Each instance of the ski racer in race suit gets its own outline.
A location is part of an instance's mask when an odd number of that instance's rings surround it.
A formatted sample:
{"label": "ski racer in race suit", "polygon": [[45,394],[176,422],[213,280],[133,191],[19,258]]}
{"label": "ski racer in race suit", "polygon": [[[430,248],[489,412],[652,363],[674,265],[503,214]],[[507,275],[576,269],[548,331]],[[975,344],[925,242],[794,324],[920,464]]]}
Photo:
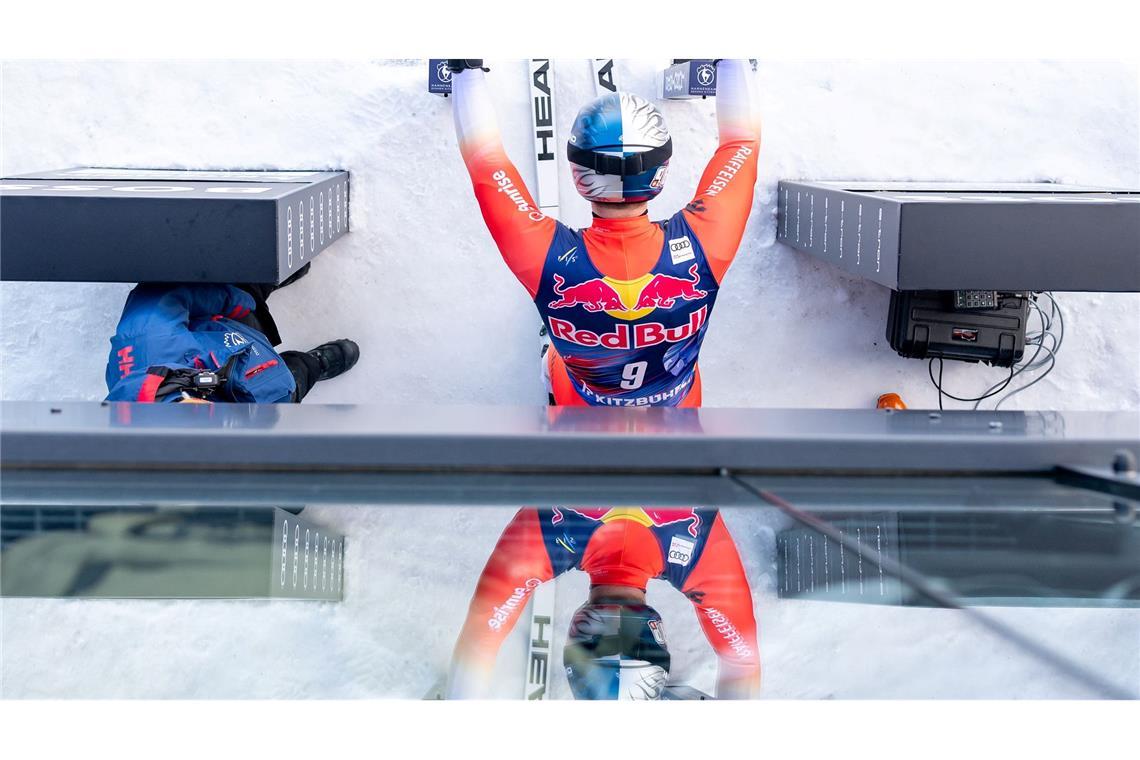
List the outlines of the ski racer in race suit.
{"label": "ski racer in race suit", "polygon": [[646,202],[662,190],[672,145],[661,113],[646,100],[630,93],[608,94],[582,109],[574,125],[567,150],[578,191],[591,202],[594,215],[591,227],[575,231],[542,213],[504,150],[483,69],[466,67],[452,76],[453,112],[460,147],[483,217],[506,263],[535,302],[553,344],[547,355],[554,400],[558,405],[699,406],[702,392],[697,357],[720,284],[736,253],[752,206],[760,135],[751,66],[744,60],[722,60],[716,64],[719,146],[703,174],[692,202],[664,222],[650,222]]}
{"label": "ski racer in race suit", "polygon": [[720,514],[715,509],[658,509],[646,507],[520,509],[499,539],[479,579],[456,647],[447,698],[486,697],[498,651],[526,608],[532,590],[574,568],[589,573],[591,588],[586,606],[607,604],[646,605],[646,585],[651,578],[663,579],[691,600],[704,634],[720,660],[716,695],[718,699],[750,698],[759,690],[760,660],[750,588],[737,550]]}

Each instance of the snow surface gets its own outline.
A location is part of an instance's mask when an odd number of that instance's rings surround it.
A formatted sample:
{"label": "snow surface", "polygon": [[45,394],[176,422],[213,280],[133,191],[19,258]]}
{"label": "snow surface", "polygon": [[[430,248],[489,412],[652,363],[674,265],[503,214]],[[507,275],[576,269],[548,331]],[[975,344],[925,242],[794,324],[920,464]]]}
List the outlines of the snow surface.
{"label": "snow surface", "polygon": [[[347,169],[352,172],[351,235],[321,256],[308,277],[271,298],[286,348],[305,349],[330,338],[352,337],[362,345],[361,363],[348,376],[316,387],[309,402],[541,404],[533,306],[501,262],[483,226],[455,145],[448,100],[427,94],[425,61],[271,62],[4,62],[1,75],[0,172],[10,174],[83,165],[185,168]],[[923,363],[896,356],[882,339],[889,292],[775,243],[775,185],[779,178],[1060,182],[1112,186],[1140,186],[1140,100],[1134,68],[1104,63],[913,63],[760,62],[764,136],[754,212],[738,258],[725,283],[701,360],[707,406],[867,407],[889,389],[920,408],[937,402]],[[0,691],[7,697],[358,697],[422,695],[444,668],[477,574],[513,508],[449,509],[314,507],[305,514],[349,535],[344,603],[2,600]],[[767,511],[725,510],[753,584],[765,669],[765,697],[1079,697],[1087,694],[949,611],[785,601],[775,598],[774,534],[784,523]],[[3,399],[101,399],[106,350],[129,285],[1,283]],[[1024,409],[1140,409],[1140,295],[1061,294],[1068,332],[1056,371],[1007,405]],[[1140,689],[1140,611],[1008,608],[992,612],[1133,689]],[[714,102],[661,102],[676,145],[668,185],[650,212],[662,218],[687,201],[715,144]],[[676,678],[710,691],[716,665],[686,600],[654,581],[649,600],[666,616]],[[507,147],[529,181],[527,94],[523,61],[490,61],[492,85]],[[587,60],[556,61],[558,125],[564,135],[578,106],[593,96]],[[945,383],[959,395],[977,393],[1002,372],[948,363]],[[650,97],[661,61],[618,62],[624,87]],[[507,696],[521,688],[522,642],[516,635],[499,659]],[[585,595],[587,579],[575,573],[557,582],[558,614],[567,617]],[[590,213],[562,171],[563,221],[585,226]]]}

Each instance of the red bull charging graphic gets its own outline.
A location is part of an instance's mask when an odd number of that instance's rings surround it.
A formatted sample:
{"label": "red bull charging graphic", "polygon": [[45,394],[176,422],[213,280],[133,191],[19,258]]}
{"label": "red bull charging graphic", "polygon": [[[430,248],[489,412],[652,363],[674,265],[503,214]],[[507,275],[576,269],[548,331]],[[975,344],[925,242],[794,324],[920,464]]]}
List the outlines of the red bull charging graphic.
{"label": "red bull charging graphic", "polygon": [[680,213],[664,224],[666,242],[654,267],[645,275],[629,281],[606,276],[594,266],[588,255],[562,256],[563,251],[586,249],[581,234],[561,226],[552,241],[535,302],[548,327],[550,338],[579,394],[591,405],[632,406],[676,406],[692,385],[697,358],[718,289],[700,244]]}

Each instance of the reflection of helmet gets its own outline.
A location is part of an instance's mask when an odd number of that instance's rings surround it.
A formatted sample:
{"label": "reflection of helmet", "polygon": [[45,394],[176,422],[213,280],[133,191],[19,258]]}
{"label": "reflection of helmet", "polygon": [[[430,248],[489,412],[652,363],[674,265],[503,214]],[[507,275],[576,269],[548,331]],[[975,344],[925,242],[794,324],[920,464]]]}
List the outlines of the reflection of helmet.
{"label": "reflection of helmet", "polygon": [[604,600],[597,603],[589,603],[579,608],[572,619],[563,655],[567,676],[572,691],[576,699],[606,699],[641,700],[660,699],[667,680],[671,660],[666,645],[661,616],[652,608],[642,604]]}
{"label": "reflection of helmet", "polygon": [[604,202],[633,202],[646,201],[656,196],[662,189],[673,146],[663,116],[653,104],[641,97],[630,93],[621,92],[603,95],[582,108],[575,119],[567,147],[567,153],[578,192],[589,201]]}

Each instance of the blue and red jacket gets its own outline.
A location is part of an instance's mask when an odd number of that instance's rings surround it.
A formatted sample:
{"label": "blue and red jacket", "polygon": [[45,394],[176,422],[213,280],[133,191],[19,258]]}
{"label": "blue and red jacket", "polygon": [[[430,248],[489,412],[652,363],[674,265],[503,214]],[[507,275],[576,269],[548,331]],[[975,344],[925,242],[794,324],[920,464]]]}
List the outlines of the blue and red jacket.
{"label": "blue and red jacket", "polygon": [[208,398],[213,401],[256,403],[288,402],[292,399],[296,381],[286,365],[264,334],[236,320],[247,317],[256,306],[251,294],[231,285],[217,284],[185,285],[140,284],[129,294],[111,346],[106,373],[107,401],[170,402],[179,400],[182,393],[159,391],[166,379],[172,375],[221,370],[229,365],[228,378],[224,384]]}

